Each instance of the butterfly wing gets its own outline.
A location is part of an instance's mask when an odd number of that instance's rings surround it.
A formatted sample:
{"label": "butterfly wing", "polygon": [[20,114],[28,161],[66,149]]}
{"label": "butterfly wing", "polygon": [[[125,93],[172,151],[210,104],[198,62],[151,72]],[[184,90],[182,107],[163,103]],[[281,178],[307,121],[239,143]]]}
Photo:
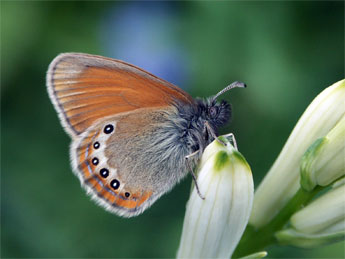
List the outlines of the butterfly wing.
{"label": "butterfly wing", "polygon": [[187,171],[184,157],[191,152],[185,144],[180,139],[180,135],[171,133],[174,127],[171,117],[176,116],[177,110],[173,107],[161,109],[153,108],[147,108],[113,116],[100,121],[82,134],[80,140],[74,141],[71,150],[71,158],[75,172],[79,178],[83,186],[95,201],[107,210],[122,216],[130,217],[140,214],[163,194],[168,191],[181,179],[186,175]]}
{"label": "butterfly wing", "polygon": [[[47,75],[47,84],[50,97],[58,113],[63,126],[73,139],[70,152],[74,171],[83,186],[95,201],[111,212],[128,217],[137,215],[145,210],[158,198],[167,191],[186,174],[187,170],[184,163],[176,163],[176,161],[184,161],[184,157],[190,153],[185,144],[180,141],[180,136],[164,129],[172,129],[174,125],[169,124],[169,116],[176,117],[177,113],[174,103],[194,105],[194,100],[186,93],[177,87],[139,68],[121,61],[87,54],[68,53],[60,55],[54,59],[49,68]],[[176,158],[177,154],[182,159]]]}
{"label": "butterfly wing", "polygon": [[178,101],[191,104],[194,103],[193,99],[185,92],[177,87],[137,67],[119,60],[112,59],[99,56],[77,53],[66,53],[58,56],[53,60],[49,67],[47,74],[47,83],[49,95],[59,115],[60,119],[68,134],[74,137],[79,135],[92,125],[96,121],[107,116],[135,110],[140,108],[169,106],[174,102]]}
{"label": "butterfly wing", "polygon": [[[80,139],[73,142],[70,152],[74,171],[80,181],[82,186],[96,203],[97,203],[107,210],[122,216],[130,217],[140,213],[151,204],[151,201],[154,197],[152,188],[132,186],[132,183],[126,181],[126,174],[131,173],[125,171],[120,167],[111,165],[109,160],[115,158],[117,152],[111,152],[109,157],[106,155],[108,148],[107,148],[109,140],[116,130],[118,118],[114,117],[109,120],[91,127],[90,129],[82,134]],[[105,127],[110,127],[111,131],[104,131]]]}

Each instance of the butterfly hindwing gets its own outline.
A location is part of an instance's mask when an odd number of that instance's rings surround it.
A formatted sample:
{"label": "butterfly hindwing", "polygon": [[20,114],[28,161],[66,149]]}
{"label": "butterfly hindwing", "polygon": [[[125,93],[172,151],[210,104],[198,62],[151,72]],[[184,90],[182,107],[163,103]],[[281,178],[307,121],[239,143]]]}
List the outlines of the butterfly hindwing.
{"label": "butterfly hindwing", "polygon": [[84,133],[79,140],[74,141],[71,148],[71,156],[73,163],[74,170],[83,186],[95,201],[106,209],[119,215],[128,217],[136,215],[140,213],[147,207],[150,202],[150,198],[153,194],[153,190],[139,188],[130,183],[126,182],[126,174],[129,172],[120,172],[121,168],[115,168],[108,163],[108,158],[105,154],[107,143],[112,134],[116,134],[116,120],[102,122]]}
{"label": "butterfly hindwing", "polygon": [[171,118],[176,117],[178,110],[172,107],[162,109],[145,108],[104,118],[91,127],[78,138],[74,140],[71,149],[71,155],[74,171],[79,178],[83,186],[95,201],[108,210],[122,216],[131,217],[141,213],[150,206],[162,195],[168,191],[187,174],[188,168],[185,162],[185,156],[192,152],[186,145],[181,137],[174,129],[175,125]]}

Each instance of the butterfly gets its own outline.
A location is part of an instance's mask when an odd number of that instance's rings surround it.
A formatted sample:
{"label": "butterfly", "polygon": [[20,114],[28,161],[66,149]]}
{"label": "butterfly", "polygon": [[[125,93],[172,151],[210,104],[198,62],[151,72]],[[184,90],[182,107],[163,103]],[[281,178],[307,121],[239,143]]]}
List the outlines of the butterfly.
{"label": "butterfly", "polygon": [[70,148],[70,157],[73,171],[80,181],[81,185],[95,202],[107,210],[120,216],[129,217],[136,216],[148,208],[162,195],[168,191],[191,171],[198,161],[205,147],[217,137],[217,130],[231,118],[231,106],[225,101],[217,102],[217,96],[234,87],[246,87],[242,82],[235,82],[213,97],[204,100],[194,99],[187,93],[176,86],[137,67],[122,61],[95,55],[76,53],[65,53],[57,56],[50,64],[47,73],[47,87],[50,98],[57,112],[63,127],[72,140]]}

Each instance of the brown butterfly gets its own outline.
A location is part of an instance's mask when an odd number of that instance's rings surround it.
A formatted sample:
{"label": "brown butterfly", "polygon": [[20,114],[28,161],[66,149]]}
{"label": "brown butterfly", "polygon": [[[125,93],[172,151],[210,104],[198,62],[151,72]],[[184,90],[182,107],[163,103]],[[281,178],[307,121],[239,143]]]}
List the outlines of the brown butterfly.
{"label": "brown butterfly", "polygon": [[72,139],[70,154],[72,166],[82,185],[95,201],[107,210],[119,215],[127,217],[138,215],[153,204],[159,197],[168,191],[187,174],[199,159],[204,149],[216,136],[218,128],[226,123],[231,118],[231,106],[225,101],[217,102],[216,97],[234,87],[246,87],[243,83],[235,82],[214,96],[205,100],[195,100],[188,94],[179,88],[137,67],[122,61],[99,56],[77,53],[65,53],[56,57],[50,65],[47,74],[47,84],[49,95],[64,128]]}

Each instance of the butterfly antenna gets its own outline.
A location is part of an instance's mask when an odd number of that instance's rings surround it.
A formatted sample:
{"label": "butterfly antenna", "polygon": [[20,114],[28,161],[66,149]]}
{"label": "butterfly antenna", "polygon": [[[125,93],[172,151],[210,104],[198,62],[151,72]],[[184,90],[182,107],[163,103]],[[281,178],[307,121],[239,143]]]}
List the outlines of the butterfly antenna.
{"label": "butterfly antenna", "polygon": [[246,88],[246,84],[242,82],[236,81],[235,81],[219,92],[213,97],[213,100],[215,100],[222,94],[228,91],[233,88],[239,87],[240,88]]}

